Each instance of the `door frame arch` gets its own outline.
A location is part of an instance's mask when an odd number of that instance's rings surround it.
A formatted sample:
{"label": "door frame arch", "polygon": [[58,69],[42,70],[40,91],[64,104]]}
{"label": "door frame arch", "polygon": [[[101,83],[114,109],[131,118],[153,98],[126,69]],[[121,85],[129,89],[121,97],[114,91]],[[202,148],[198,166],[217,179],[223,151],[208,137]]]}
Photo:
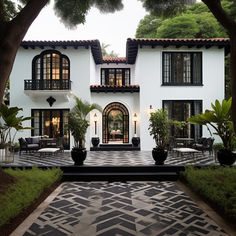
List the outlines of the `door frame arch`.
{"label": "door frame arch", "polygon": [[123,115],[123,143],[129,143],[129,112],[126,106],[123,104],[119,102],[110,102],[104,109],[102,115],[102,137],[103,143],[107,143],[109,142],[109,138],[108,121],[108,117],[109,113],[113,110],[119,110]]}

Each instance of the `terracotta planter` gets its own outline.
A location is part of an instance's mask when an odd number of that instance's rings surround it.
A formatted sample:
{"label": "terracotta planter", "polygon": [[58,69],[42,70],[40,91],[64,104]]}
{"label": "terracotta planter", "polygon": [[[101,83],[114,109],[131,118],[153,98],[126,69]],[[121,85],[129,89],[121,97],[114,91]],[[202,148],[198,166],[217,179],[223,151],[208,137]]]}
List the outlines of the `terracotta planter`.
{"label": "terracotta planter", "polygon": [[153,148],[152,153],[153,159],[155,160],[155,164],[158,165],[163,165],[166,159],[167,159],[168,151],[163,149]]}
{"label": "terracotta planter", "polygon": [[84,148],[80,148],[74,147],[73,149],[72,147],[71,156],[74,162],[74,165],[83,165],[84,160],[86,159],[87,153],[86,149]]}
{"label": "terracotta planter", "polygon": [[93,146],[93,147],[97,147],[99,145],[100,141],[99,137],[92,137],[91,141]]}
{"label": "terracotta planter", "polygon": [[221,149],[217,152],[217,158],[220,164],[220,165],[225,166],[225,165],[229,166],[233,165],[236,159],[236,153],[231,152],[233,151]]}

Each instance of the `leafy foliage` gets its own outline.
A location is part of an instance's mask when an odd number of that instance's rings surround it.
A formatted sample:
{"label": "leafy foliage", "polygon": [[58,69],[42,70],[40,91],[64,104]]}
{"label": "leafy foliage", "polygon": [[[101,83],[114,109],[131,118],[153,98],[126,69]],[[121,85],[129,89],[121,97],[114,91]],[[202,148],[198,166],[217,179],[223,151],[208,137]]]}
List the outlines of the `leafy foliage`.
{"label": "leafy foliage", "polygon": [[164,18],[154,16],[152,15],[147,15],[142,19],[140,21],[138,27],[136,30],[136,33],[135,37],[138,38],[156,38],[156,33],[157,29],[161,26],[163,19]]}
{"label": "leafy foliage", "polygon": [[54,8],[56,14],[67,27],[72,28],[76,26],[78,24],[85,23],[85,20],[86,16],[91,8],[91,7],[95,7],[97,8],[103,13],[113,12],[117,10],[121,10],[123,7],[122,0],[88,0],[90,1],[84,0],[65,1],[63,0],[55,0],[55,4]]}
{"label": "leafy foliage", "polygon": [[[208,38],[223,37],[227,37],[227,34],[225,30],[218,22],[210,11],[204,3],[196,3],[189,6],[182,9],[183,10],[173,17],[167,17],[166,19],[162,17],[153,15],[147,15],[142,19],[141,19],[137,29],[136,30],[136,37],[141,38],[198,38]],[[234,2],[230,0],[223,0],[222,5],[226,12],[228,13],[236,19],[233,12],[236,11],[236,7]]]}
{"label": "leafy foliage", "polygon": [[89,122],[86,118],[89,113],[93,110],[96,109],[101,112],[102,112],[102,108],[97,104],[94,103],[90,105],[87,101],[83,101],[77,97],[75,97],[76,104],[73,108],[68,114],[68,127],[71,131],[73,138],[74,136],[75,145],[76,147],[83,148],[85,147],[85,137],[87,130],[89,126]]}
{"label": "leafy foliage", "polygon": [[[30,117],[17,116],[19,112],[19,111],[23,110],[22,108],[14,107],[9,107],[4,104],[2,104],[0,108],[0,119],[1,117],[0,124],[0,145],[2,146],[7,142],[9,141],[11,144],[14,140],[14,138],[16,134],[19,130],[26,129],[31,129],[31,127],[24,127],[22,123],[27,120],[29,120],[32,118]],[[12,136],[11,130],[13,129],[16,131],[15,132],[12,138]]]}
{"label": "leafy foliage", "polygon": [[156,143],[157,148],[162,149],[164,149],[168,143],[170,131],[170,126],[171,124],[169,120],[168,119],[168,114],[166,110],[165,110],[160,109],[155,112],[151,113],[150,120],[149,118],[150,123],[149,127],[150,133],[150,135],[153,135],[153,137]]}
{"label": "leafy foliage", "polygon": [[102,51],[102,55],[105,57],[118,57],[118,54],[116,53],[112,50],[111,52],[107,52],[107,47],[111,46],[108,44],[104,44],[103,42],[101,47]]}
{"label": "leafy foliage", "polygon": [[41,170],[36,167],[33,167],[32,170],[19,170],[8,169],[4,171],[16,178],[17,182],[9,186],[7,193],[3,195],[0,195],[0,226],[1,226],[8,222],[12,218],[16,216],[23,210],[29,206],[35,199],[39,197],[42,192],[47,188],[51,186],[54,182],[59,181],[62,175],[62,171],[56,168],[52,169],[45,170]]}
{"label": "leafy foliage", "polygon": [[175,16],[177,14],[185,10],[186,6],[188,6],[196,2],[196,0],[173,0],[169,1],[163,0],[139,0],[144,3],[143,4],[144,8],[151,13],[151,14],[160,16],[161,15],[167,17]]}
{"label": "leafy foliage", "polygon": [[223,29],[212,15],[212,14],[206,12],[199,15],[195,14],[183,14],[179,16],[174,17],[174,18],[163,21],[161,26],[157,29],[156,37],[161,38],[202,38],[223,37],[227,37],[227,36]]}
{"label": "leafy foliage", "polygon": [[195,168],[189,165],[181,175],[190,185],[193,190],[198,192],[198,193],[218,206],[222,210],[223,210],[228,217],[232,221],[230,222],[235,222],[236,218],[236,168],[224,167],[210,167],[198,169],[193,169]]}
{"label": "leafy foliage", "polygon": [[219,136],[222,140],[225,149],[227,149],[231,150],[232,148],[232,144],[235,136],[232,119],[231,114],[231,110],[232,100],[231,98],[228,100],[223,100],[221,104],[217,99],[215,102],[215,104],[211,104],[212,108],[212,110],[207,110],[203,113],[193,117],[189,118],[188,120],[190,123],[208,126],[209,124],[216,132],[215,134]]}

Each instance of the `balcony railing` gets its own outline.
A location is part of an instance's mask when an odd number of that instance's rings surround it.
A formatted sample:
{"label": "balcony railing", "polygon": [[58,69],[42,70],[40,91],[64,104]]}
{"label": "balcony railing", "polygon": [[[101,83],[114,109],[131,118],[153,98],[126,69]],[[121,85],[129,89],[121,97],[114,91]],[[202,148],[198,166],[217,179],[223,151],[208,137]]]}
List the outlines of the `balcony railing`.
{"label": "balcony railing", "polygon": [[66,79],[62,80],[25,80],[24,83],[24,89],[27,90],[70,90],[71,88],[71,81]]}

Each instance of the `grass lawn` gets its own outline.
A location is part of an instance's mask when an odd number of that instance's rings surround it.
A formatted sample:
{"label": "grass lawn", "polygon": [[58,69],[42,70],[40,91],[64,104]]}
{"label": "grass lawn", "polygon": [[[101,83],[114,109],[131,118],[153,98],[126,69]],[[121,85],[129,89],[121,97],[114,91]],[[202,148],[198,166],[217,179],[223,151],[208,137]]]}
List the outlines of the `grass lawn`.
{"label": "grass lawn", "polygon": [[236,218],[236,168],[231,167],[217,167],[213,166],[200,169],[196,169],[192,166],[187,166],[185,171],[181,173],[181,177],[183,177],[194,191],[197,192],[207,200],[217,207],[217,209],[225,215],[230,222],[235,222]]}
{"label": "grass lawn", "polygon": [[54,183],[60,180],[63,172],[59,169],[55,168],[53,169],[41,170],[34,166],[31,170],[7,169],[4,170],[5,172],[14,177],[15,181],[7,185],[7,187],[4,192],[0,194],[0,227],[8,222],[8,221],[16,216],[29,206],[48,188]]}

